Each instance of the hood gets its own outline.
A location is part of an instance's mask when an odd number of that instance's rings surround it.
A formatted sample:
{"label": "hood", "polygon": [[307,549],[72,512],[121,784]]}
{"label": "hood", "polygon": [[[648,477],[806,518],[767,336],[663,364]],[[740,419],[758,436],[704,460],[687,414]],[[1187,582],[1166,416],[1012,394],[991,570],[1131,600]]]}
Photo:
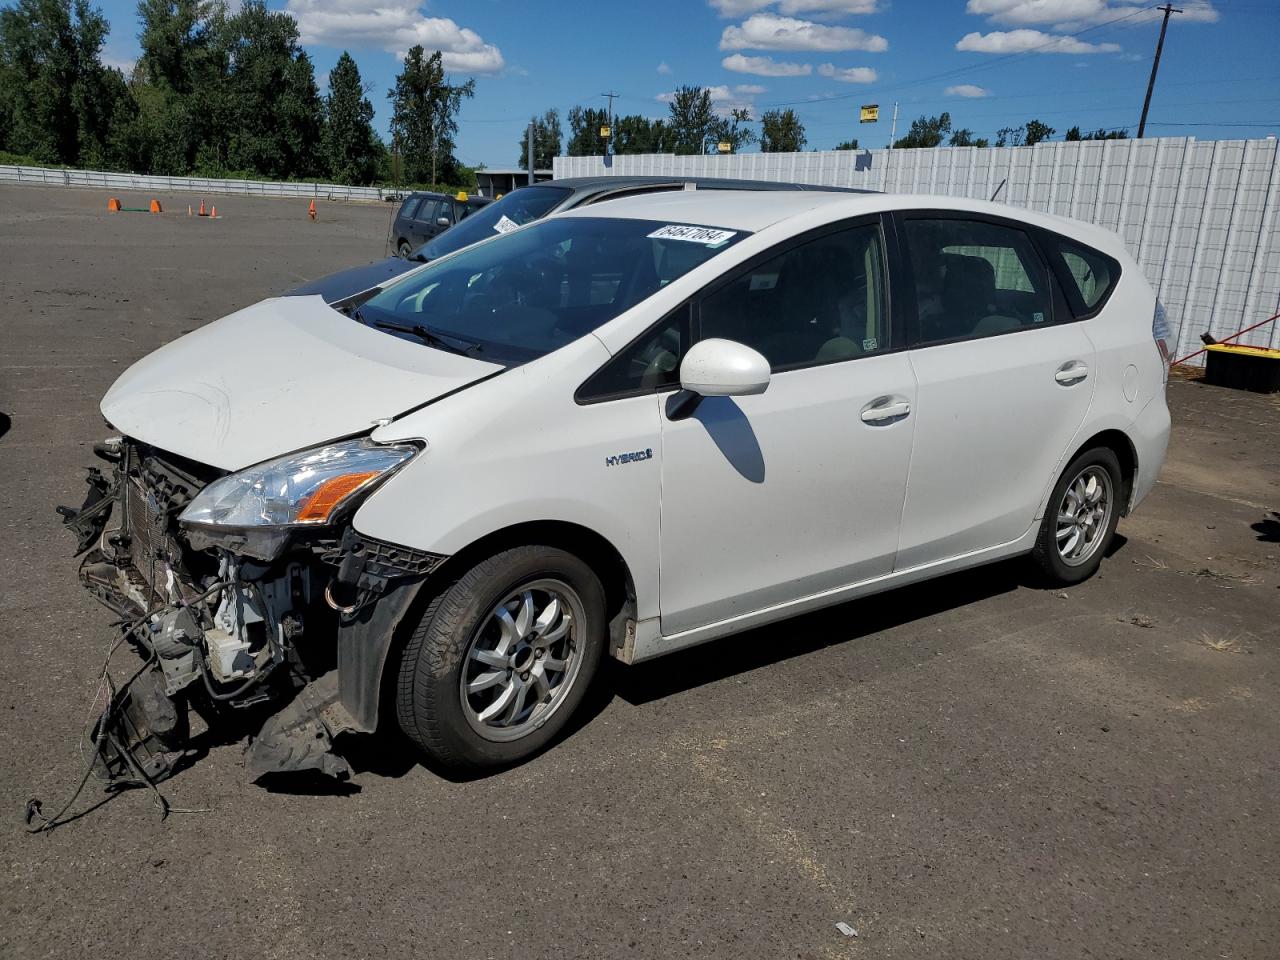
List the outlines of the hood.
{"label": "hood", "polygon": [[213,322],[161,348],[134,364],[114,383],[101,402],[102,414],[120,432],[175,454],[227,470],[237,470],[282,454],[370,430],[376,420],[391,418],[502,369],[498,365],[437,350],[363,325],[326,306],[319,296],[268,300]]}
{"label": "hood", "polygon": [[385,259],[339,271],[311,281],[283,294],[288,297],[318,295],[328,304],[371,289],[422,265],[423,261],[407,260],[397,257],[390,257]]}

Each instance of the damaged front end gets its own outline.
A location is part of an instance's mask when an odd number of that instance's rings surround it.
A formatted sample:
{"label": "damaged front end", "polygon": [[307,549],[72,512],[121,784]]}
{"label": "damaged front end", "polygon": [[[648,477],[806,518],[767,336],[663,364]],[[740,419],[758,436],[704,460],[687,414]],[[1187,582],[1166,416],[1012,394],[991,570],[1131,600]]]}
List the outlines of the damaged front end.
{"label": "damaged front end", "polygon": [[360,537],[349,522],[359,502],[422,449],[416,444],[378,445],[367,439],[338,442],[229,474],[128,438],[114,438],[94,447],[109,467],[89,469],[87,497],[81,509],[58,508],[83,557],[79,574],[88,591],[117,615],[123,635],[143,659],[143,668],[106,708],[93,741],[107,745],[97,759],[108,778],[164,779],[186,753],[188,710],[194,710],[211,728],[261,725],[246,753],[246,764],[253,775],[311,769],[345,779],[350,772],[345,761],[331,752],[332,740],[341,731],[371,732],[377,721],[377,696],[390,636],[421,581],[445,558]]}

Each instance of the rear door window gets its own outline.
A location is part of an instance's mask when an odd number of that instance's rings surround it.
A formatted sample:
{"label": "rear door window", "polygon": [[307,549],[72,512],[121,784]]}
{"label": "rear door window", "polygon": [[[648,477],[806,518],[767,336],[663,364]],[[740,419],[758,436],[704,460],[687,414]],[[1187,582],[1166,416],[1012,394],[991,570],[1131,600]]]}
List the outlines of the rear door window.
{"label": "rear door window", "polygon": [[1100,309],[1116,284],[1120,270],[1118,262],[1101,252],[1055,235],[1047,235],[1046,242],[1051,251],[1050,255],[1055,261],[1055,267],[1075,314],[1080,317],[1091,316]]}
{"label": "rear door window", "polygon": [[433,225],[440,213],[441,204],[439,200],[428,199],[424,199],[414,219],[419,222]]}
{"label": "rear door window", "polygon": [[421,202],[421,198],[411,197],[403,202],[397,217],[413,220]]}
{"label": "rear door window", "polygon": [[1053,291],[1046,267],[1030,235],[1018,228],[998,223],[954,218],[905,217],[904,228],[914,280],[918,323],[917,345],[987,337],[1031,328],[1053,322]]}

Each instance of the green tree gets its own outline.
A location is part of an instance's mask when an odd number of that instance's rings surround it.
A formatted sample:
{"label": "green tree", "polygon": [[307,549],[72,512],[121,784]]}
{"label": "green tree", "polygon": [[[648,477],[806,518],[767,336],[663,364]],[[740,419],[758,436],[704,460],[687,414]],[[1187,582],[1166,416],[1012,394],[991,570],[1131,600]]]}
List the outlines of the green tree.
{"label": "green tree", "polygon": [[1064,139],[1069,142],[1087,140],[1099,140],[1128,139],[1128,134],[1124,129],[1109,130],[1102,128],[1082,134],[1081,128],[1077,125],[1070,128],[1066,133]]}
{"label": "green tree", "polygon": [[[535,169],[550,169],[554,158],[560,154],[563,136],[563,132],[558,111],[553,108],[546,111],[543,116],[534,120],[535,132]],[[528,170],[527,127],[526,132],[521,138],[518,166],[522,169]]]}
{"label": "green tree", "polygon": [[323,109],[310,58],[300,47],[296,20],[287,13],[268,10],[262,0],[246,0],[237,13],[227,16],[215,15],[212,22],[217,55],[227,63],[226,76],[212,87],[209,109],[198,118],[206,133],[197,153],[196,166],[203,172],[247,172],[275,179],[317,176],[321,171],[320,155]]}
{"label": "green tree", "polygon": [[474,79],[458,86],[448,83],[445,77],[441,52],[437,50],[427,57],[421,44],[408,50],[402,70],[388,94],[393,106],[391,129],[404,165],[405,179],[410,182],[457,182],[462,168],[454,155],[457,120],[462,100],[474,96]]}
{"label": "green tree", "polygon": [[744,146],[756,141],[756,134],[744,125],[752,122],[748,109],[731,109],[729,117],[716,117],[707,135],[716,143],[729,143],[731,153],[736,153]]}
{"label": "green tree", "polygon": [[621,154],[672,153],[670,132],[662,119],[651,120],[638,114],[614,118],[614,153]]}
{"label": "green tree", "polygon": [[566,153],[570,156],[594,156],[604,154],[604,142],[600,135],[600,128],[608,124],[608,114],[604,110],[574,105],[567,114],[570,132]]}
{"label": "green tree", "polygon": [[793,110],[789,108],[784,110],[770,110],[761,115],[761,124],[760,147],[762,152],[797,152],[802,150],[807,142],[803,124]]}
{"label": "green tree", "polygon": [[859,149],[859,141],[856,137],[849,140],[838,143],[833,149],[839,151],[855,151]]}
{"label": "green tree", "polygon": [[940,146],[946,136],[951,130],[951,117],[947,111],[937,116],[927,118],[923,116],[913,121],[907,134],[892,145],[896,148],[928,148]]}
{"label": "green tree", "polygon": [[1024,144],[1030,146],[1048,139],[1054,135],[1055,129],[1034,118],[1026,123],[1025,128],[1025,133]]}
{"label": "green tree", "polygon": [[671,136],[673,152],[677,154],[701,154],[708,137],[719,133],[711,95],[709,89],[690,86],[680,86],[675,92],[669,104],[669,118],[667,123]]}
{"label": "green tree", "polygon": [[377,172],[380,150],[372,124],[374,109],[366,96],[357,65],[345,50],[329,74],[329,91],[324,103],[325,109],[323,147],[328,175],[340,183],[366,185],[372,182]]}
{"label": "green tree", "polygon": [[1018,127],[1006,127],[998,130],[995,146],[999,147],[1012,146],[1022,146],[1025,135],[1025,127],[1020,126]]}
{"label": "green tree", "polygon": [[118,115],[128,112],[128,92],[121,72],[103,67],[99,55],[109,29],[105,17],[85,0],[20,0],[0,12],[0,147],[47,163],[114,165],[117,158],[111,156],[109,132]]}

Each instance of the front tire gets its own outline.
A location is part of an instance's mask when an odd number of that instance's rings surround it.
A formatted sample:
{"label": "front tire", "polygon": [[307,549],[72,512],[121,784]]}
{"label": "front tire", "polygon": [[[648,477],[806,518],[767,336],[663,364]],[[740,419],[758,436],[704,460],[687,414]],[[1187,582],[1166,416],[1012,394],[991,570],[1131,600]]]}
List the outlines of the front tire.
{"label": "front tire", "polygon": [[413,248],[407,240],[401,240],[397,248],[398,256],[402,259],[408,260],[413,250]]}
{"label": "front tire", "polygon": [[1096,572],[1112,541],[1122,507],[1121,498],[1126,488],[1118,459],[1113,451],[1105,447],[1095,447],[1081,453],[1067,467],[1053,488],[1032,557],[1051,584],[1068,585],[1084,581]]}
{"label": "front tire", "polygon": [[581,702],[600,661],[606,638],[605,591],[593,571],[579,558],[555,547],[524,546],[505,550],[477,563],[431,601],[409,640],[400,665],[397,701],[398,720],[405,733],[436,761],[461,770],[504,766],[528,757],[549,743],[563,728]]}

